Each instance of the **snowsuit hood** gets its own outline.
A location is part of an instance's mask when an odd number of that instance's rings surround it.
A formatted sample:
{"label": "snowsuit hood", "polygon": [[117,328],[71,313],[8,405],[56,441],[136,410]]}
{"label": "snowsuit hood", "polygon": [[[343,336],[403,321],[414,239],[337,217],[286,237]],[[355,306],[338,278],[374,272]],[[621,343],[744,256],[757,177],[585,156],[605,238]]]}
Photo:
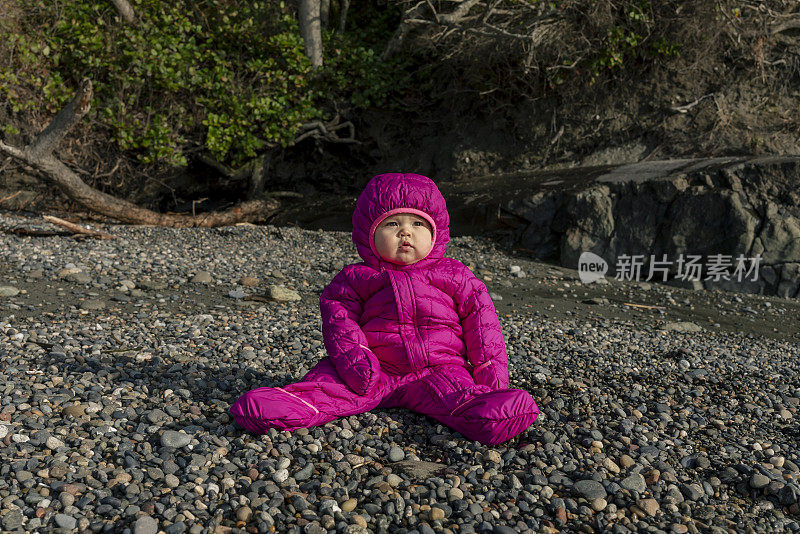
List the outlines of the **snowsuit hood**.
{"label": "snowsuit hood", "polygon": [[[353,216],[353,231],[352,238],[360,256],[368,266],[394,269],[414,269],[422,267],[444,256],[449,239],[449,226],[450,222],[445,200],[435,183],[429,178],[422,175],[410,173],[387,173],[373,177],[359,196]],[[426,219],[431,225],[433,232],[431,250],[424,259],[407,266],[393,264],[379,257],[375,249],[374,240],[374,230],[385,218],[398,213],[412,213]]]}

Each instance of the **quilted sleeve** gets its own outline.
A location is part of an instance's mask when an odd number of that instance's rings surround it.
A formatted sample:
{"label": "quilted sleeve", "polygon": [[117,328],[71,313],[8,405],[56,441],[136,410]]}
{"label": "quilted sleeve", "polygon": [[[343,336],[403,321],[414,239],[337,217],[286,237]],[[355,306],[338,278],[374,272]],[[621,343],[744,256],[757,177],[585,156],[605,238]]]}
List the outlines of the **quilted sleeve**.
{"label": "quilted sleeve", "polygon": [[366,336],[358,324],[358,320],[362,312],[363,302],[348,280],[347,271],[343,269],[323,291],[320,298],[323,340],[328,354],[338,374],[351,390],[360,395],[368,395],[376,384],[379,376],[379,362],[368,346]]}
{"label": "quilted sleeve", "polygon": [[467,267],[461,266],[462,282],[459,286],[459,293],[455,299],[458,304],[468,361],[473,365],[473,377],[476,383],[490,386],[494,389],[504,389],[509,387],[508,362],[504,340],[495,307],[486,287]]}

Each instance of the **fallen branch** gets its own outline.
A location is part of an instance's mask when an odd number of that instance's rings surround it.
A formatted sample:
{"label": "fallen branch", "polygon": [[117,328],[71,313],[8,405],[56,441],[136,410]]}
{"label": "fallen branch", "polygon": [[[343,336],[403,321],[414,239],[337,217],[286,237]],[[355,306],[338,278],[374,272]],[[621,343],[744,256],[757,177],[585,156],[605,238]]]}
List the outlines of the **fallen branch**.
{"label": "fallen branch", "polygon": [[701,101],[705,99],[713,96],[713,94],[708,94],[701,97],[690,103],[680,106],[670,107],[670,110],[677,113],[686,113],[701,102]]}
{"label": "fallen branch", "polygon": [[44,214],[43,219],[48,222],[67,229],[76,234],[80,234],[102,239],[115,239],[115,236],[102,232],[89,229],[53,216],[45,215]]}
{"label": "fallen branch", "polygon": [[23,148],[15,147],[0,141],[0,151],[32,167],[41,173],[45,180],[60,188],[67,197],[90,210],[126,223],[179,227],[210,227],[230,225],[239,222],[264,221],[280,209],[280,203],[272,198],[244,202],[227,210],[191,216],[175,214],[163,214],[142,208],[128,201],[120,199],[97,190],[84,183],[78,175],[55,156],[53,150],[71,128],[89,111],[92,97],[92,83],[86,78],[73,100],[66,106],[31,144]]}
{"label": "fallen branch", "polygon": [[10,200],[21,194],[22,192],[23,191],[19,190],[17,192],[13,194],[0,199],[0,204],[1,204],[6,201]]}
{"label": "fallen branch", "polygon": [[648,309],[665,309],[665,307],[663,306],[658,306],[646,305],[630,303],[623,303],[624,305],[632,307]]}

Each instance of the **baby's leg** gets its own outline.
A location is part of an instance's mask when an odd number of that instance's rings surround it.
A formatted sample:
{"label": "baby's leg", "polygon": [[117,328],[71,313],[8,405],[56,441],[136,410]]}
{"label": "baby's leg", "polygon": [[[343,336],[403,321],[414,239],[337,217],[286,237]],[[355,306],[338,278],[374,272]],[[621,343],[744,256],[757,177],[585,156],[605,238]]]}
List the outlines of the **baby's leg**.
{"label": "baby's leg", "polygon": [[440,366],[427,376],[404,387],[403,396],[403,405],[414,411],[428,415],[460,433],[469,439],[492,445],[502,443],[522,432],[532,424],[539,414],[539,409],[532,397],[525,391],[517,389],[492,390],[489,386],[475,384],[473,378],[465,368],[457,366]]}
{"label": "baby's leg", "polygon": [[[320,425],[341,417],[366,412],[375,407],[380,400],[380,394],[373,397],[359,396],[347,387],[337,374],[329,358],[324,358],[299,382],[282,387],[262,387],[249,391],[241,396],[231,407],[230,412],[238,424],[249,431],[259,434],[265,434],[270,427],[282,430],[292,430]],[[377,391],[384,391],[388,377],[382,376],[378,385]]]}

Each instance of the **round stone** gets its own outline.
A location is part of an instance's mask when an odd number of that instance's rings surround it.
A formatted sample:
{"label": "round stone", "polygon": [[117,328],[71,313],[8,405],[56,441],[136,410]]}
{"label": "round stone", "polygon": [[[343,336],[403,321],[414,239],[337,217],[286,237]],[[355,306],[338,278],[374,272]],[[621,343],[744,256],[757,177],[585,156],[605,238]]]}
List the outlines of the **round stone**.
{"label": "round stone", "polygon": [[80,308],[86,310],[100,310],[105,308],[106,304],[103,300],[97,299],[88,299],[80,303]]}
{"label": "round stone", "polygon": [[75,496],[67,492],[63,492],[59,494],[59,500],[65,508],[66,507],[73,505],[75,501]]}
{"label": "round stone", "polygon": [[608,504],[605,498],[598,498],[591,501],[591,509],[597,512],[603,511],[606,508]]}
{"label": "round stone", "polygon": [[85,414],[86,406],[79,404],[74,405],[70,405],[65,407],[61,412],[66,416],[71,416],[77,418],[82,416]]}
{"label": "round stone", "polygon": [[345,512],[349,512],[355,509],[355,508],[357,504],[357,500],[353,498],[352,498],[345,500],[340,506],[341,510]]}
{"label": "round stone", "polygon": [[147,515],[143,515],[136,520],[134,524],[133,530],[133,534],[157,534],[158,530],[158,525],[157,521],[153,518]]}
{"label": "round stone", "polygon": [[607,457],[603,459],[603,467],[604,467],[610,472],[616,474],[620,472],[620,468],[619,467],[614,461]]}
{"label": "round stone", "polygon": [[577,481],[574,485],[575,490],[588,500],[600,499],[606,497],[607,493],[601,483],[590,479]]}
{"label": "round stone", "polygon": [[432,521],[441,520],[445,518],[445,514],[443,510],[435,506],[431,508],[430,513],[430,518]]}
{"label": "round stone", "polygon": [[77,520],[73,517],[69,515],[60,513],[54,516],[54,520],[57,525],[61,528],[69,530],[74,530],[77,526]]}
{"label": "round stone", "polygon": [[498,452],[494,450],[490,450],[485,453],[484,458],[487,462],[490,462],[498,464],[502,462],[502,458]]}
{"label": "round stone", "polygon": [[0,286],[0,297],[13,297],[17,296],[21,291],[15,287],[11,286]]}
{"label": "round stone", "polygon": [[645,481],[642,475],[635,473],[623,479],[620,483],[621,487],[630,491],[640,493],[644,491],[646,487]]}
{"label": "round stone", "polygon": [[760,489],[766,487],[770,483],[770,479],[766,476],[760,473],[754,473],[750,480],[750,486],[755,489]]}
{"label": "round stone", "polygon": [[198,271],[191,280],[194,284],[195,283],[209,284],[213,282],[213,279],[210,273],[206,271]]}
{"label": "round stone", "polygon": [[637,501],[637,505],[649,516],[651,517],[655,516],[659,509],[659,503],[654,499],[651,498],[647,499],[642,499]]}
{"label": "round stone", "polygon": [[286,481],[289,477],[289,473],[287,469],[280,469],[274,472],[272,476],[273,480],[277,483],[282,483]]}
{"label": "round stone", "polygon": [[64,442],[53,436],[51,436],[46,439],[45,446],[51,450],[55,450],[65,445]]}
{"label": "round stone", "polygon": [[251,508],[247,506],[243,506],[238,508],[236,512],[236,520],[245,522],[249,521],[253,514],[253,512]]}
{"label": "round stone", "polygon": [[388,457],[391,462],[397,462],[402,461],[405,457],[405,453],[402,448],[394,446],[390,448],[388,452]]}
{"label": "round stone", "polygon": [[280,285],[270,285],[267,290],[267,297],[272,300],[280,302],[288,302],[301,300],[300,296],[297,292]]}
{"label": "round stone", "polygon": [[239,284],[245,287],[255,287],[259,285],[260,281],[256,278],[248,276],[244,276],[239,280]]}
{"label": "round stone", "polygon": [[165,447],[180,448],[184,447],[190,444],[192,437],[184,433],[171,430],[165,430],[161,436],[161,445]]}
{"label": "round stone", "polygon": [[294,477],[296,481],[300,482],[304,481],[308,479],[312,476],[314,469],[314,464],[308,463],[301,469],[295,473]]}
{"label": "round stone", "polygon": [[24,519],[22,514],[19,509],[13,509],[2,516],[1,524],[5,530],[16,530],[21,527]]}
{"label": "round stone", "polygon": [[402,477],[399,476],[393,473],[390,473],[386,478],[386,482],[392,487],[397,487],[403,481]]}

